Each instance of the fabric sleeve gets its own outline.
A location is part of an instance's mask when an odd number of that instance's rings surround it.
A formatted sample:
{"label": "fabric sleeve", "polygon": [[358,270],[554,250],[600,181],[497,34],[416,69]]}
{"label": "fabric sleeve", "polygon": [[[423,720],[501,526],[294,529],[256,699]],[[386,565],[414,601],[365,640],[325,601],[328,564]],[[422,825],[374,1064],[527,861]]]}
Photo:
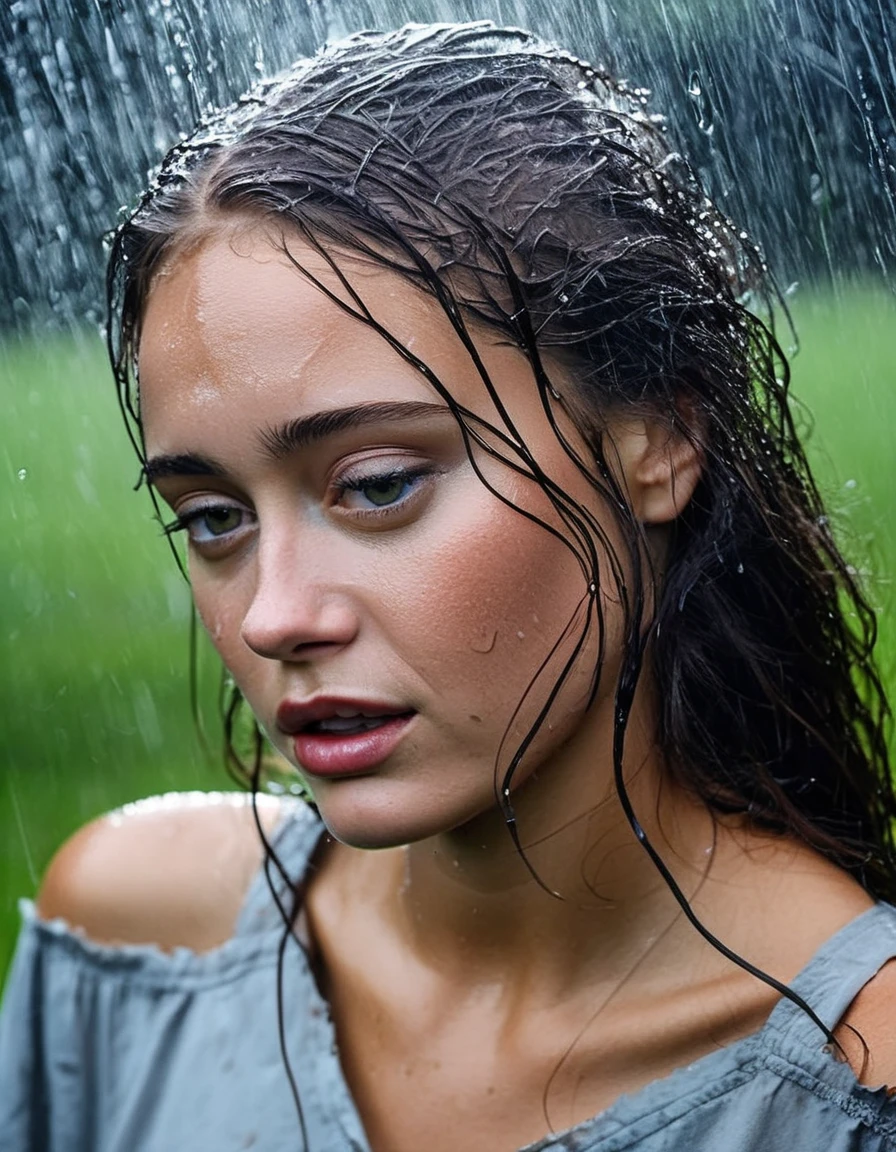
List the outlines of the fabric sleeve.
{"label": "fabric sleeve", "polygon": [[[295,1145],[296,1111],[279,1044],[276,966],[282,928],[243,935],[210,952],[198,954],[182,948],[166,954],[154,946],[97,944],[59,921],[46,923],[26,900],[22,903],[23,925],[0,1012],[0,1152],[242,1152],[279,1152]],[[311,976],[302,969],[295,974],[307,992]]]}
{"label": "fabric sleeve", "polygon": [[49,1125],[49,1099],[46,1062],[46,977],[40,939],[32,915],[24,922],[8,976],[0,1016],[0,1152],[36,1152],[50,1148]]}
{"label": "fabric sleeve", "polygon": [[46,923],[39,918],[31,901],[21,901],[23,923],[0,1009],[0,1152],[100,1152],[108,1147],[108,1114],[115,1071],[124,1054],[118,1041],[127,1005],[110,974],[89,959],[88,944],[61,921]]}

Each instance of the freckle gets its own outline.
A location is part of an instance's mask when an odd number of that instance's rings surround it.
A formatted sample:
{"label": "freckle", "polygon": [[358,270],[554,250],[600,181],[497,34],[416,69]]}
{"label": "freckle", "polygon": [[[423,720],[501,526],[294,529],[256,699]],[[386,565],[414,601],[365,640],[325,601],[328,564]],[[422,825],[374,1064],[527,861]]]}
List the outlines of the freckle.
{"label": "freckle", "polygon": [[497,636],[497,630],[493,630],[491,635],[484,634],[477,640],[471,644],[473,650],[481,653],[486,654],[492,651],[495,645]]}

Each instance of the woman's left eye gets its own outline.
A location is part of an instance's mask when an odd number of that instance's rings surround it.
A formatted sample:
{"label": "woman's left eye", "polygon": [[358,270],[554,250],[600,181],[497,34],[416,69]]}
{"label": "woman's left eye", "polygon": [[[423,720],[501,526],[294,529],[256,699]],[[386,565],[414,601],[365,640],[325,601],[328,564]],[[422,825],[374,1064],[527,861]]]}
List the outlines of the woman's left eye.
{"label": "woman's left eye", "polygon": [[341,507],[354,511],[378,512],[403,504],[430,474],[430,469],[398,469],[382,474],[344,478],[335,485],[340,495],[338,502]]}

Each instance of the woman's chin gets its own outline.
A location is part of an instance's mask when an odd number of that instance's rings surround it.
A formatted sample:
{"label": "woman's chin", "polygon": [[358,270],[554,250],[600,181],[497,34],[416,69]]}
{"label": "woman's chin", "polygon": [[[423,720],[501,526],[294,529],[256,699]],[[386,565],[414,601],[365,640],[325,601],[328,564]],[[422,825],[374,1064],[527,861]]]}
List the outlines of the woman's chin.
{"label": "woman's chin", "polygon": [[416,843],[454,832],[486,816],[502,822],[501,815],[492,798],[485,813],[482,804],[463,807],[455,802],[449,805],[437,805],[428,796],[423,803],[415,804],[409,794],[400,799],[383,795],[384,789],[377,789],[380,795],[373,795],[374,788],[348,788],[343,786],[340,790],[313,788],[314,801],[323,822],[334,839],[347,846],[367,850],[387,849]]}

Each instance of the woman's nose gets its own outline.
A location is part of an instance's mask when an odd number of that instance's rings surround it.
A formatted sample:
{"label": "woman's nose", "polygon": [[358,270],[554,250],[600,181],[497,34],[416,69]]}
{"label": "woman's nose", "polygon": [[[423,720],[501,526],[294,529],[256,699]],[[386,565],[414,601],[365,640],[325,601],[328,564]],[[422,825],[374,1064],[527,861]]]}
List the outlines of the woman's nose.
{"label": "woman's nose", "polygon": [[265,555],[262,548],[259,557],[258,577],[253,597],[242,623],[241,634],[243,641],[257,654],[270,659],[285,661],[298,661],[335,651],[351,642],[358,631],[359,619],[351,595],[323,570],[320,564],[300,565],[286,548],[277,555]]}

